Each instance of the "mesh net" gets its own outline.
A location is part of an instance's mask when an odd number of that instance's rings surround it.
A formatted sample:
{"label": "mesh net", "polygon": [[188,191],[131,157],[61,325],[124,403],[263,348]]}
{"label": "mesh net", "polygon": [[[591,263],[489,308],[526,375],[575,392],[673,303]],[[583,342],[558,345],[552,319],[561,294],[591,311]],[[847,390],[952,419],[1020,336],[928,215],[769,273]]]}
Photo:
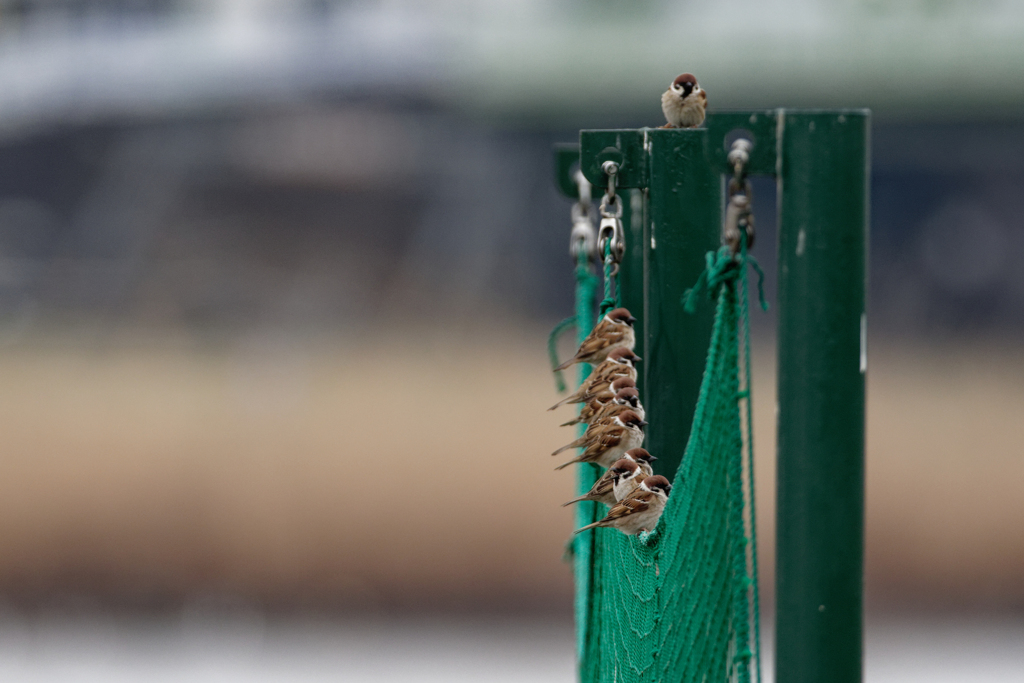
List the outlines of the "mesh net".
{"label": "mesh net", "polygon": [[[748,571],[743,444],[740,401],[748,392],[740,392],[740,347],[746,340],[746,307],[743,256],[735,260],[725,252],[709,258],[705,281],[710,291],[718,291],[716,313],[707,361],[686,453],[675,476],[669,502],[655,531],[634,538],[605,527],[586,534],[590,541],[577,547],[586,557],[577,557],[578,616],[582,681],[737,681],[747,683],[750,679],[750,581]],[[579,516],[589,518],[599,510],[589,510]]]}

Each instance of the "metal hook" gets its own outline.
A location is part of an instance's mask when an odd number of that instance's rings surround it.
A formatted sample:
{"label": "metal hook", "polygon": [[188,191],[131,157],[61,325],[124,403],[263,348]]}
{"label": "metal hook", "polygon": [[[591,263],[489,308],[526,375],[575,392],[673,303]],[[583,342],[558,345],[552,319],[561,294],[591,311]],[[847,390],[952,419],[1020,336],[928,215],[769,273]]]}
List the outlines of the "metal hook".
{"label": "metal hook", "polygon": [[618,271],[618,263],[624,254],[625,249],[624,238],[624,232],[621,218],[623,211],[623,203],[616,193],[616,182],[619,164],[610,160],[602,163],[602,169],[608,178],[607,192],[602,199],[599,209],[601,217],[598,232],[598,251],[599,257],[604,256],[607,247],[608,254],[604,259],[614,265],[614,272]]}
{"label": "metal hook", "polygon": [[745,236],[745,242],[748,249],[754,244],[754,218],[752,210],[752,187],[746,176],[746,169],[753,146],[752,142],[744,138],[738,138],[733,142],[727,158],[733,169],[733,175],[728,186],[728,201],[722,233],[722,242],[730,247],[734,255],[741,250],[741,239]]}
{"label": "metal hook", "polygon": [[581,255],[589,260],[597,256],[597,236],[591,215],[592,201],[592,186],[578,169],[575,175],[578,191],[578,201],[572,206],[571,213],[573,226],[570,235],[570,253],[574,261],[578,261]]}
{"label": "metal hook", "polygon": [[729,163],[733,168],[734,175],[740,177],[745,176],[745,167],[749,160],[749,155],[753,148],[753,143],[749,140],[745,138],[737,138],[732,144],[727,158]]}
{"label": "metal hook", "polygon": [[592,204],[592,185],[586,178],[580,169],[577,169],[574,175],[574,179],[576,183],[578,192],[578,203],[588,207]]}
{"label": "metal hook", "polygon": [[726,210],[722,236],[722,240],[725,245],[729,246],[733,254],[739,253],[741,246],[741,237],[746,236],[746,245],[748,249],[752,246],[754,237],[754,220],[749,197],[744,194],[734,194],[729,200]]}
{"label": "metal hook", "polygon": [[606,246],[608,253],[604,260],[611,259],[613,263],[617,264],[624,254],[625,249],[623,225],[621,219],[623,209],[621,201],[615,201],[610,207],[607,194],[602,200],[599,209],[601,217],[598,232],[598,242],[599,256],[605,256]]}
{"label": "metal hook", "polygon": [[619,163],[609,160],[602,163],[602,170],[608,177],[608,182],[606,198],[608,204],[612,204],[616,203],[616,180],[619,169]]}

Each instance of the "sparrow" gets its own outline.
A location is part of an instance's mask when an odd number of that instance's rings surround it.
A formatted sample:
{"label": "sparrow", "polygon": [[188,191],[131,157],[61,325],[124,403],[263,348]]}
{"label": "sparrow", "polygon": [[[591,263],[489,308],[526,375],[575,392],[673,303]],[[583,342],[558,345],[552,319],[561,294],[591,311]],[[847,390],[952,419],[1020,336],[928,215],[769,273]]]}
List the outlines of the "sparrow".
{"label": "sparrow", "polygon": [[596,441],[600,439],[607,429],[615,424],[615,418],[619,417],[619,414],[615,414],[601,421],[593,421],[581,436],[570,443],[563,446],[552,453],[553,456],[570,449],[575,448],[587,448]]}
{"label": "sparrow", "polygon": [[645,449],[641,447],[629,450],[623,455],[623,459],[627,459],[635,461],[643,472],[645,477],[655,475],[650,463],[658,459]]}
{"label": "sparrow", "polygon": [[608,312],[583,341],[574,356],[555,368],[556,372],[567,368],[576,363],[587,363],[596,364],[605,360],[610,352],[618,348],[633,349],[636,341],[633,326],[636,320],[626,308],[618,308]]}
{"label": "sparrow", "polygon": [[619,348],[610,352],[607,359],[598,365],[590,375],[574,393],[555,404],[548,410],[553,410],[565,404],[587,402],[594,398],[602,392],[608,390],[612,382],[619,377],[628,377],[635,381],[638,375],[634,364],[642,360],[631,349]]}
{"label": "sparrow", "polygon": [[572,443],[553,452],[553,456],[569,448],[580,447],[585,449],[579,456],[557,467],[556,470],[560,470],[574,463],[581,462],[590,462],[608,468],[626,452],[641,445],[644,438],[643,427],[648,424],[631,410],[626,410],[606,421],[590,425],[585,435]]}
{"label": "sparrow", "polygon": [[[617,399],[619,393],[627,389],[636,389],[635,381],[627,377],[620,377],[611,383],[608,390],[601,392],[585,403],[577,417],[559,426],[569,426],[582,423],[588,424],[597,419],[596,417],[603,408]],[[639,405],[638,393],[636,401],[629,401],[635,407]],[[643,418],[644,414],[640,411],[637,411]]]}
{"label": "sparrow", "polygon": [[602,503],[609,506],[613,505],[624,496],[617,494],[621,491],[627,493],[637,486],[646,476],[635,460],[622,458],[618,460],[600,477],[587,494],[564,503],[563,507],[582,501],[593,501]]}
{"label": "sparrow", "polygon": [[641,419],[646,419],[645,411],[639,400],[639,392],[634,388],[627,388],[619,391],[613,400],[602,406],[592,418],[590,422],[597,422],[611,416],[616,415],[627,409],[631,410],[639,415]]}
{"label": "sparrow", "polygon": [[654,529],[663,511],[672,487],[669,481],[661,475],[646,477],[639,486],[623,499],[612,507],[603,519],[583,527],[576,531],[577,534],[589,529],[599,527],[612,527],[628,535],[633,535]]}
{"label": "sparrow", "polygon": [[704,121],[707,102],[706,92],[700,87],[695,76],[687,72],[678,76],[663,94],[661,100],[662,110],[668,122],[663,128],[694,128],[698,126]]}

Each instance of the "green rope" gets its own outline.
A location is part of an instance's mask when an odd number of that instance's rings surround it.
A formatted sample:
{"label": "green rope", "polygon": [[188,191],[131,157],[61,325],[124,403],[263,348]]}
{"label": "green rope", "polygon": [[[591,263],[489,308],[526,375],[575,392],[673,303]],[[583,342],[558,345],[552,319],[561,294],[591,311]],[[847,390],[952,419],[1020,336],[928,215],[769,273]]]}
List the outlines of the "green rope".
{"label": "green rope", "polygon": [[615,274],[613,275],[614,264],[610,258],[610,239],[605,243],[604,254],[604,297],[599,306],[599,315],[604,316],[609,310],[619,307],[619,288],[617,268],[615,268]]}
{"label": "green rope", "polygon": [[[579,313],[564,319],[555,326],[549,335],[547,344],[550,363],[553,370],[556,386],[558,393],[564,393],[567,388],[562,372],[554,369],[560,364],[557,349],[557,342],[561,335],[567,330],[577,324]],[[596,277],[591,273],[588,260],[584,254],[578,258],[575,273],[577,285],[577,296],[587,297],[586,302],[593,302],[593,291],[596,284]],[[581,339],[587,335],[585,333],[580,335]]]}
{"label": "green rope", "polygon": [[[754,655],[756,663],[756,683],[761,683],[761,671],[758,550],[757,543],[757,520],[755,486],[753,425],[752,420],[752,365],[750,347],[748,280],[746,269],[741,269],[739,292],[740,315],[741,319],[740,332],[742,339],[744,358],[744,384],[742,392],[746,410],[746,436],[748,480],[750,508],[751,569],[752,577],[754,645]],[[758,275],[758,290],[760,303],[763,310],[768,311],[763,291],[763,272],[755,260],[747,254],[746,235],[741,241],[741,259],[750,262]]]}
{"label": "green rope", "polygon": [[556,386],[558,393],[564,393],[567,388],[561,371],[556,369],[560,363],[557,348],[557,343],[560,336],[568,329],[572,327],[576,324],[577,316],[573,315],[566,318],[556,325],[549,335],[548,340],[548,350],[549,358],[554,374]]}
{"label": "green rope", "polygon": [[738,275],[737,268],[737,262],[728,246],[723,246],[716,252],[707,252],[705,256],[706,266],[693,287],[688,289],[684,293],[682,301],[685,310],[689,313],[695,313],[701,292],[705,292],[709,300],[714,300],[718,293],[720,285],[735,279]]}
{"label": "green rope", "polygon": [[[755,491],[752,411],[748,281],[746,264],[750,265],[758,275],[758,295],[761,308],[767,312],[768,308],[763,289],[764,273],[754,258],[747,253],[745,235],[739,253],[734,255],[729,247],[724,246],[717,251],[705,254],[706,266],[695,285],[684,293],[682,304],[687,312],[695,312],[702,291],[713,301],[725,285],[735,288],[740,307],[740,323],[738,331],[744,354],[744,382],[737,394],[737,400],[745,400],[746,430],[739,438],[746,441],[748,478],[745,492],[743,473],[744,464],[742,456],[731,463],[729,480],[732,495],[733,575],[735,590],[733,596],[735,647],[733,662],[735,666],[735,680],[739,683],[750,683],[750,659],[755,660],[757,683],[761,682],[760,661],[760,624],[757,547],[757,524]],[[750,527],[748,536],[744,511],[748,499],[750,510]],[[749,560],[752,576],[748,575],[748,537],[750,548]],[[751,621],[753,621],[753,651],[751,651]],[[753,605],[753,614],[751,618],[751,601]]]}
{"label": "green rope", "polygon": [[[584,654],[597,629],[594,621],[598,614],[592,609],[596,587],[594,579],[595,555],[596,551],[594,534],[574,535],[569,542],[574,562],[574,570],[576,590],[575,602],[577,621],[577,654],[582,667],[585,661]],[[575,272],[576,279],[575,298],[576,315],[572,317],[576,324],[577,340],[580,344],[590,333],[594,324],[594,304],[598,284],[596,276],[592,273],[588,258],[584,255],[579,255]],[[600,475],[600,468],[595,465],[583,465],[577,469],[577,493],[581,495],[589,490]],[[576,506],[576,526],[580,527],[598,520],[603,515],[597,502],[585,502]],[[582,363],[578,365],[578,384],[582,384],[592,370],[590,364]],[[581,423],[577,428],[577,435],[582,436],[587,426]],[[588,680],[582,674],[580,680]]]}
{"label": "green rope", "polygon": [[[769,311],[769,305],[766,300],[764,292],[764,273],[756,259],[751,255],[746,252],[746,238],[744,235],[742,245],[742,260],[751,265],[758,275],[758,284],[757,282],[759,304],[763,312]],[[743,274],[743,282],[746,283],[746,273]],[[744,291],[744,299],[747,294]]]}
{"label": "green rope", "polygon": [[758,274],[758,284],[759,302],[762,310],[767,311],[768,307],[763,288],[764,273],[754,257],[745,253],[745,245],[740,254],[733,254],[729,246],[723,246],[717,252],[711,251],[707,252],[705,256],[706,266],[693,287],[685,290],[682,301],[685,310],[689,313],[695,313],[701,291],[705,292],[709,300],[715,300],[720,285],[738,279],[742,264],[749,264]]}

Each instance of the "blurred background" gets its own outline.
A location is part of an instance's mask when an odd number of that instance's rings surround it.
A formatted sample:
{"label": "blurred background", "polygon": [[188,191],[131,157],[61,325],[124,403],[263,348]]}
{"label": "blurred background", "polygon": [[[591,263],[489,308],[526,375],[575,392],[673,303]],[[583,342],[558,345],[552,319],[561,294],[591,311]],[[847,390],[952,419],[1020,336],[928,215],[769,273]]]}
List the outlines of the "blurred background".
{"label": "blurred background", "polygon": [[[572,310],[569,204],[553,187],[551,144],[576,140],[579,128],[660,126],[659,94],[680,71],[696,72],[714,108],[867,106],[873,109],[867,560],[867,675],[872,681],[1012,680],[1024,651],[1024,142],[1024,10],[1014,1],[902,0],[737,0],[702,3],[641,0],[0,0],[0,670],[5,680],[573,680],[572,585],[562,546],[572,530],[570,473],[551,474],[550,451],[565,442],[544,347],[548,330]],[[765,613],[772,605],[774,321],[771,312],[755,320],[755,400]],[[758,253],[774,295],[774,201],[771,181],[757,187]]]}

